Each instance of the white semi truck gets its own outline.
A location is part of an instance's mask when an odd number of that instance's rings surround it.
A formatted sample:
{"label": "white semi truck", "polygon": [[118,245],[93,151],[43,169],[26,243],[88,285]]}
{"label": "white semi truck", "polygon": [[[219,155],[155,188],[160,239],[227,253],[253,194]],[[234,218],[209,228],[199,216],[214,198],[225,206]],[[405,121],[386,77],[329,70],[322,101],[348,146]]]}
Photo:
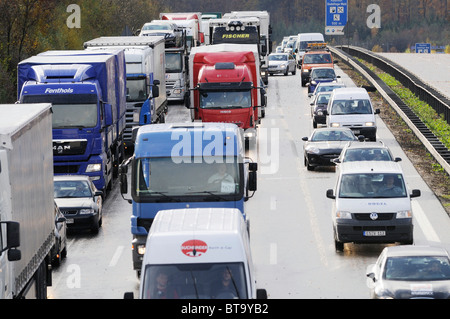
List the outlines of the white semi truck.
{"label": "white semi truck", "polygon": [[55,242],[54,232],[55,228],[53,174],[52,121],[51,104],[47,103],[40,104],[22,104],[0,105],[0,113],[8,115],[0,117],[0,260],[0,299],[27,298],[34,298],[45,299],[47,295],[47,286],[51,286],[51,249]]}
{"label": "white semi truck", "polygon": [[102,37],[91,40],[84,43],[84,47],[88,50],[124,49],[126,68],[127,104],[126,115],[126,125],[124,133],[124,141],[127,148],[132,145],[132,128],[142,125],[154,123],[164,123],[166,114],[168,110],[167,103],[165,72],[165,44],[164,37],[160,36],[127,36],[123,37]]}

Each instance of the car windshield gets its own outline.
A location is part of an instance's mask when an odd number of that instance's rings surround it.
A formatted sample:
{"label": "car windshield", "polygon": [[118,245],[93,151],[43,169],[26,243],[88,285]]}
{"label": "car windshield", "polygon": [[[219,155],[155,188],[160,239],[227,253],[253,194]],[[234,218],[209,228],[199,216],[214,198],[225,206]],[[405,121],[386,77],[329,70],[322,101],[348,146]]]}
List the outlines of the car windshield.
{"label": "car windshield", "polygon": [[344,130],[340,131],[336,130],[319,130],[314,132],[312,136],[311,141],[315,141],[313,142],[320,141],[350,141],[355,140],[355,138],[351,131]]}
{"label": "car windshield", "polygon": [[335,85],[318,85],[316,89],[316,92],[329,92],[335,89],[341,87],[345,87],[342,85],[337,86]]}
{"label": "car windshield", "polygon": [[160,24],[148,24],[143,26],[142,30],[170,30],[172,29],[170,25]]}
{"label": "car windshield", "polygon": [[[159,265],[147,265],[144,271],[142,294],[142,299],[244,299],[248,298],[246,288],[246,279],[243,263],[201,263],[181,264]],[[188,246],[185,250],[189,250]]]}
{"label": "car windshield", "polygon": [[406,197],[407,195],[402,174],[374,174],[368,173],[366,174],[344,174],[340,180],[339,191],[339,198],[399,198]]}
{"label": "car windshield", "polygon": [[287,55],[283,54],[279,54],[275,55],[269,55],[269,61],[287,61]]}
{"label": "car windshield", "polygon": [[88,197],[92,197],[92,193],[87,181],[80,181],[75,180],[73,181],[54,181],[54,198],[69,198]]}
{"label": "car windshield", "polygon": [[324,64],[331,63],[332,59],[331,60],[331,55],[328,53],[312,53],[308,54],[305,54],[305,55],[303,59],[303,63],[308,64]]}
{"label": "car windshield", "polygon": [[316,79],[330,78],[334,78],[336,77],[335,73],[333,69],[313,69],[312,73],[311,74],[311,78]]}
{"label": "car windshield", "polygon": [[387,258],[384,270],[384,279],[390,280],[413,281],[427,281],[450,280],[450,268],[449,259],[444,256],[409,256],[403,257],[391,257]]}
{"label": "car windshield", "polygon": [[351,148],[353,149],[348,149],[345,153],[343,157],[343,162],[360,161],[392,161],[393,159],[390,153],[387,149],[377,148],[372,149],[368,148]]}
{"label": "car windshield", "polygon": [[372,110],[369,99],[353,99],[351,100],[334,100],[331,109],[331,114],[334,115],[357,114],[371,114]]}
{"label": "car windshield", "polygon": [[322,93],[318,95],[317,94],[316,103],[316,104],[320,104],[327,105],[330,97],[331,95],[331,93]]}

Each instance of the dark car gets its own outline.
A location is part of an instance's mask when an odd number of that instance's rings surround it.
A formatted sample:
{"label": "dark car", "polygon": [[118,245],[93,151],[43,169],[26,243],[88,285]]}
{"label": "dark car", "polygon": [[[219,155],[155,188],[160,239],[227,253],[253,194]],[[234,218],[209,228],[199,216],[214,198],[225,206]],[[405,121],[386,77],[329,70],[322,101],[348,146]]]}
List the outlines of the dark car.
{"label": "dark car", "polygon": [[66,257],[67,253],[67,225],[66,220],[55,201],[54,205],[55,221],[55,243],[51,250],[51,254],[52,264],[56,266],[60,265],[62,259]]}
{"label": "dark car", "polygon": [[326,115],[324,111],[326,111],[331,94],[331,92],[321,92],[317,94],[316,94],[310,104],[311,106],[311,114],[314,128],[317,128],[317,124],[326,124]]}
{"label": "dark car", "polygon": [[332,159],[338,158],[345,145],[350,141],[358,140],[357,138],[349,128],[318,128],[313,131],[310,137],[303,137],[302,140],[305,141],[303,149],[304,151],[304,163],[308,170],[314,170],[315,167],[322,166],[336,166]]}
{"label": "dark car", "polygon": [[334,68],[330,67],[315,67],[317,68],[313,68],[310,74],[309,83],[307,84],[308,88],[308,93],[313,93],[316,87],[319,83],[335,82],[341,76],[337,76],[334,70]]}
{"label": "dark car", "polygon": [[88,176],[76,175],[59,175],[54,177],[54,194],[55,200],[64,216],[66,219],[68,229],[91,229],[94,233],[98,232],[99,228],[102,224],[102,198],[103,192],[96,189],[95,185],[91,181]]}
{"label": "dark car", "polygon": [[444,248],[428,246],[404,245],[384,248],[375,264],[368,266],[366,273],[367,278],[367,284],[370,290],[371,297],[379,299],[450,299],[450,261],[448,253]]}

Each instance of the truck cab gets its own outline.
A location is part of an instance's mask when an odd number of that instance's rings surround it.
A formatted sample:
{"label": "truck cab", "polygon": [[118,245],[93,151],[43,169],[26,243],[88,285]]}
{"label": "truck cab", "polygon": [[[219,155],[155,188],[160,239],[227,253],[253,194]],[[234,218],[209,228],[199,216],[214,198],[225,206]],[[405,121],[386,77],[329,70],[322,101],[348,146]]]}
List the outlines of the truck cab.
{"label": "truck cab", "polygon": [[169,124],[157,124],[140,127],[137,132],[134,155],[120,167],[121,194],[128,194],[127,170],[131,165],[131,197],[129,201],[132,205],[131,230],[133,237],[133,261],[134,269],[139,273],[141,269],[142,258],[145,251],[145,244],[148,232],[158,211],[165,209],[174,209],[191,207],[216,207],[237,208],[245,217],[244,202],[251,197],[250,192],[256,191],[256,163],[250,163],[245,157],[242,131],[235,124],[225,123],[173,123]]}

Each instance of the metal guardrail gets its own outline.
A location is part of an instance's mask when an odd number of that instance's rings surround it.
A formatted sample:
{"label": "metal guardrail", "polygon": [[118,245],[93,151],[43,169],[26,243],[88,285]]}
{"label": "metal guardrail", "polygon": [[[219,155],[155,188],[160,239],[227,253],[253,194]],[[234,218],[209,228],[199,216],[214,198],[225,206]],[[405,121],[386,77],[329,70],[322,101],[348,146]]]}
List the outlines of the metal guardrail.
{"label": "metal guardrail", "polygon": [[420,140],[431,154],[450,176],[450,151],[431,131],[411,109],[371,70],[354,57],[357,57],[367,61],[393,76],[405,86],[414,92],[422,92],[415,94],[422,100],[423,100],[433,107],[439,113],[444,113],[447,122],[450,123],[450,101],[434,89],[430,87],[406,70],[396,65],[392,62],[379,56],[365,49],[349,46],[344,46],[340,47],[330,47],[331,52],[340,58],[342,62],[349,64],[365,77],[379,92],[383,97],[396,111]]}

